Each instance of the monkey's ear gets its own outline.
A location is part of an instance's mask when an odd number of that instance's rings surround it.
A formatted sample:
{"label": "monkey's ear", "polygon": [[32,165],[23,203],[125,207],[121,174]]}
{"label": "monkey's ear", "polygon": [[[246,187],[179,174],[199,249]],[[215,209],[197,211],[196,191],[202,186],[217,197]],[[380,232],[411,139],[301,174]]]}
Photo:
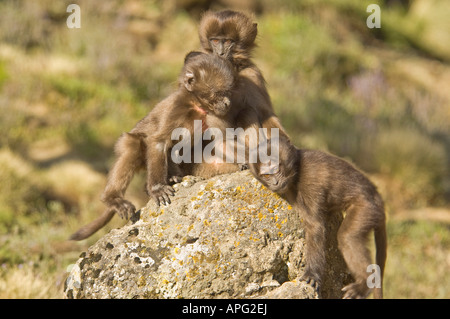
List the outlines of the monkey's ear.
{"label": "monkey's ear", "polygon": [[187,90],[191,92],[194,90],[194,86],[195,80],[194,74],[190,71],[186,71],[184,78],[184,84]]}

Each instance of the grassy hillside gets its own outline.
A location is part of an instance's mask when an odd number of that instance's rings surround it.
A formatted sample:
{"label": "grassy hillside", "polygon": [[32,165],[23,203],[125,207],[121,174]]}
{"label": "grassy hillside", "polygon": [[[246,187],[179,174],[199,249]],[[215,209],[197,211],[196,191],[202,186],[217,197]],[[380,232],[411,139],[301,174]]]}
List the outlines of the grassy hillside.
{"label": "grassy hillside", "polygon": [[[104,231],[81,243],[66,242],[66,237],[81,225],[96,217],[103,208],[99,200],[113,157],[113,144],[122,132],[127,131],[159,101],[172,91],[185,54],[199,47],[197,30],[200,13],[208,7],[208,1],[76,1],[81,7],[81,29],[67,29],[67,5],[75,1],[33,1],[7,0],[0,2],[0,197],[0,298],[60,298],[67,267],[76,261],[79,254],[109,229],[123,224],[117,217]],[[385,296],[389,298],[450,298],[450,279],[446,272],[450,265],[450,51],[449,3],[445,0],[373,1],[381,6],[381,29],[368,29],[366,3],[356,0],[248,1],[244,9],[255,12],[259,33],[254,58],[264,73],[275,110],[296,146],[326,150],[352,161],[369,174],[386,200],[389,243]],[[134,180],[126,195],[139,207],[148,200],[143,191],[144,180],[141,174]],[[225,1],[212,1],[211,8],[223,9]]]}

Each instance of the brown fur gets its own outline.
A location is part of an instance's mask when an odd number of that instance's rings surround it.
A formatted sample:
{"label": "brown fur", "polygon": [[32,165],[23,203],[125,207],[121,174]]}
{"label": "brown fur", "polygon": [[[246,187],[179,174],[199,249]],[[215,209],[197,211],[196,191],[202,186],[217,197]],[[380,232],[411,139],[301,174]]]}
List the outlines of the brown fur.
{"label": "brown fur", "polygon": [[[280,135],[288,136],[274,112],[266,86],[266,82],[260,70],[251,60],[251,54],[256,45],[255,41],[257,34],[257,24],[253,22],[250,18],[243,13],[229,10],[224,11],[214,12],[209,11],[204,14],[201,20],[199,30],[200,41],[203,48],[207,53],[215,54],[230,61],[239,73],[239,80],[241,84],[237,95],[241,97],[240,103],[248,105],[254,109],[258,115],[259,121],[264,128],[280,128]],[[215,46],[213,41],[218,41],[219,45]]]}
{"label": "brown fur", "polygon": [[233,127],[237,122],[236,118],[240,118],[240,109],[231,107],[232,93],[236,83],[235,71],[227,62],[212,55],[194,52],[187,55],[184,66],[179,78],[179,89],[156,105],[150,113],[144,118],[128,133],[122,134],[115,146],[116,160],[109,174],[107,184],[102,196],[102,201],[106,204],[107,208],[101,216],[72,235],[71,239],[80,240],[88,237],[106,224],[116,212],[122,217],[128,219],[135,213],[135,206],[124,198],[125,192],[136,171],[142,169],[147,169],[146,192],[158,203],[170,203],[170,196],[175,193],[169,182],[179,181],[181,176],[198,171],[206,175],[223,173],[238,170],[238,164],[220,164],[214,165],[208,170],[209,165],[195,164],[177,165],[172,162],[170,156],[170,150],[177,141],[171,140],[172,131],[176,128],[187,128],[193,137],[194,120],[201,120],[205,127],[217,127],[225,132],[225,127]]}
{"label": "brown fur", "polygon": [[[298,211],[305,224],[306,234],[306,270],[302,279],[310,283],[318,289],[325,264],[324,248],[325,236],[325,214],[346,212],[344,220],[338,231],[338,244],[349,269],[356,281],[342,289],[345,293],[344,298],[365,298],[370,292],[366,282],[368,275],[366,269],[371,263],[370,253],[366,246],[369,232],[374,230],[376,249],[376,262],[381,270],[381,280],[383,276],[386,256],[386,235],[384,206],[383,201],[376,188],[365,175],[349,163],[340,158],[316,150],[300,150],[296,148],[285,139],[281,137],[279,152],[280,157],[278,171],[273,174],[261,174],[261,169],[265,164],[250,164],[250,168],[255,177],[270,189],[280,194]],[[374,296],[382,299],[382,288],[374,288]]]}

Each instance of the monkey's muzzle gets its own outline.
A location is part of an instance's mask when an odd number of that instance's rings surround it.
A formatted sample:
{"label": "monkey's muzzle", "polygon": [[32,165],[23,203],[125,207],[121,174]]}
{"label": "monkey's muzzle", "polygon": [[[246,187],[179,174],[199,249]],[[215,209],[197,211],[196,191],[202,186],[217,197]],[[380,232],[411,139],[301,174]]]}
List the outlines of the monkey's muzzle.
{"label": "monkey's muzzle", "polygon": [[214,105],[213,110],[216,115],[221,116],[225,115],[229,110],[231,105],[231,102],[229,98],[228,97],[224,97],[223,99],[219,101]]}

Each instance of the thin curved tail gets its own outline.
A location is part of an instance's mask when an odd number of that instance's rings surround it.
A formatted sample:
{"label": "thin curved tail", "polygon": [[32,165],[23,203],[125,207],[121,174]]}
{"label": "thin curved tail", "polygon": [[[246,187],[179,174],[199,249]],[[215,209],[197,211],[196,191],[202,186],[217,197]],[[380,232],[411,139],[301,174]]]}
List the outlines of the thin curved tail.
{"label": "thin curved tail", "polygon": [[112,218],[114,216],[115,212],[114,210],[108,208],[103,212],[101,216],[96,219],[88,224],[82,227],[77,231],[69,237],[69,240],[74,240],[79,241],[89,237],[107,224]]}
{"label": "thin curved tail", "polygon": [[386,227],[384,221],[379,228],[375,229],[374,234],[376,250],[376,263],[380,268],[380,275],[381,283],[380,288],[374,288],[374,299],[383,299],[383,287],[382,289],[383,284],[384,272],[385,264],[387,256],[387,242]]}

